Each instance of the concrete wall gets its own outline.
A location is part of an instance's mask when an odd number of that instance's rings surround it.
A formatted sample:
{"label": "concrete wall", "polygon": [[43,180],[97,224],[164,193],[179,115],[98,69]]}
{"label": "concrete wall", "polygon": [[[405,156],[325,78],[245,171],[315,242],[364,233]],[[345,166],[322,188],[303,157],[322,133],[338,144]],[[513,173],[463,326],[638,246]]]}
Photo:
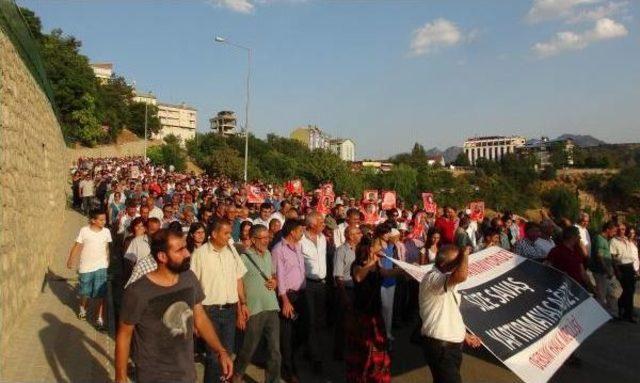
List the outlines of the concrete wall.
{"label": "concrete wall", "polygon": [[0,30],[0,210],[0,333],[3,338],[16,324],[23,309],[39,294],[47,268],[53,257],[66,257],[66,254],[53,254],[65,210],[65,194],[68,189],[66,166],[66,149],[61,131],[47,98],[30,73],[4,32]]}

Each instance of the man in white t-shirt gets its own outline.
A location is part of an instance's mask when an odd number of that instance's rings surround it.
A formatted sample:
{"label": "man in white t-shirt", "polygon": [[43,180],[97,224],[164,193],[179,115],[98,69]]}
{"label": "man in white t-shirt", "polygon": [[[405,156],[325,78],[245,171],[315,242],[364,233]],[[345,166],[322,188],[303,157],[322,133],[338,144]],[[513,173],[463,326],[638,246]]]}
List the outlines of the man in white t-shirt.
{"label": "man in white t-shirt", "polygon": [[270,221],[274,219],[276,219],[281,222],[281,226],[284,225],[285,219],[286,221],[286,216],[287,212],[291,209],[292,206],[290,202],[286,200],[283,200],[280,204],[280,209],[272,214],[269,220]]}
{"label": "man in white t-shirt", "polygon": [[92,207],[92,202],[95,195],[95,186],[94,181],[90,174],[87,174],[83,180],[79,182],[80,195],[82,198],[82,209],[85,214],[89,214],[90,210]]}
{"label": "man in white t-shirt", "polygon": [[433,377],[433,382],[461,382],[460,369],[462,358],[462,346],[463,342],[472,347],[478,347],[482,344],[479,338],[466,332],[465,326],[459,307],[461,298],[457,290],[457,285],[465,281],[468,275],[468,258],[470,251],[469,246],[459,250],[455,245],[444,245],[436,256],[435,267],[424,276],[419,288],[419,308],[422,321],[421,333],[423,337],[423,351]]}
{"label": "man in white t-shirt", "polygon": [[590,221],[589,215],[585,212],[581,212],[579,216],[578,220],[575,225],[578,228],[580,236],[580,248],[582,253],[581,255],[586,258],[589,258],[591,254],[591,240],[590,235],[588,230],[588,226]]}
{"label": "man in white t-shirt", "polygon": [[112,240],[110,231],[105,228],[106,220],[106,214],[99,210],[91,210],[89,224],[81,229],[70,252],[68,267],[72,267],[73,260],[78,259],[80,307],[78,315],[79,319],[86,319],[86,311],[88,299],[97,299],[96,325],[100,330],[104,329],[104,300],[107,290],[107,270],[109,263],[109,244]]}

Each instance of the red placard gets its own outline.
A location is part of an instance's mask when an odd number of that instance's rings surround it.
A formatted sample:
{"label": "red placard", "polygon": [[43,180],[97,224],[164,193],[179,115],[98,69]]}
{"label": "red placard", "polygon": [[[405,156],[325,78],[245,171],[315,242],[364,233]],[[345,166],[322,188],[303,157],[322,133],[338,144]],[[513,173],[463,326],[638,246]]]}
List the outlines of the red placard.
{"label": "red placard", "polygon": [[382,194],[382,201],[381,206],[382,210],[395,209],[396,205],[397,195],[395,191],[383,191]]}
{"label": "red placard", "polygon": [[317,206],[316,210],[320,213],[326,215],[330,213],[331,212],[331,208],[333,205],[333,201],[330,195],[326,195],[322,193]]}
{"label": "red placard", "polygon": [[365,224],[368,224],[373,225],[377,224],[380,218],[378,212],[377,202],[370,203],[366,202],[363,207],[362,210],[361,210],[364,216],[364,220]]}
{"label": "red placard", "polygon": [[324,196],[331,196],[333,200],[334,198],[335,200],[335,195],[332,183],[325,183],[320,187]]}
{"label": "red placard", "polygon": [[423,192],[421,196],[422,196],[422,199],[425,212],[430,213],[434,213],[434,215],[437,211],[437,205],[433,197],[433,193],[427,192]]}
{"label": "red placard", "polygon": [[485,206],[484,201],[474,201],[469,204],[469,208],[471,212],[470,217],[472,221],[481,221],[484,219],[485,211]]}
{"label": "red placard", "polygon": [[372,203],[376,203],[377,205],[378,197],[378,191],[376,190],[365,190],[363,193],[363,203],[365,204]]}
{"label": "red placard", "polygon": [[246,185],[247,201],[249,203],[260,204],[264,202],[265,201],[265,197],[264,193],[261,189],[260,187],[251,185]]}
{"label": "red placard", "polygon": [[299,179],[289,180],[285,185],[285,189],[290,193],[296,195],[304,195],[304,191],[302,183],[303,182]]}
{"label": "red placard", "polygon": [[329,214],[334,204],[335,196],[333,189],[333,183],[326,183],[322,185],[315,191],[318,192],[319,190],[319,199],[317,207],[317,211],[325,215]]}

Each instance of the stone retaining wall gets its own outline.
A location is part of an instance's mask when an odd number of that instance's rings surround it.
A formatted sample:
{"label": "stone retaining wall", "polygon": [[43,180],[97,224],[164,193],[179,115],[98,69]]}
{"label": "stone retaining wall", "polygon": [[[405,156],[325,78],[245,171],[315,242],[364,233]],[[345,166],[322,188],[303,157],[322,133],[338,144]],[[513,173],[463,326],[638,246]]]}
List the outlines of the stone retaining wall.
{"label": "stone retaining wall", "polygon": [[40,292],[44,277],[53,257],[66,257],[66,254],[54,254],[55,245],[60,236],[61,223],[64,218],[65,196],[68,186],[66,167],[67,152],[61,131],[52,108],[46,96],[34,79],[6,34],[0,30],[0,202],[0,331],[3,350],[5,336],[16,324],[23,310]]}

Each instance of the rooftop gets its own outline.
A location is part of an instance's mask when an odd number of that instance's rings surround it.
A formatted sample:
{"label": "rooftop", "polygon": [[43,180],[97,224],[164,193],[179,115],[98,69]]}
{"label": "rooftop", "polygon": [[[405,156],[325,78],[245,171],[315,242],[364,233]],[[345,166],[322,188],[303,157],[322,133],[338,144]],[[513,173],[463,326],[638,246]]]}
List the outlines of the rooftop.
{"label": "rooftop", "polygon": [[113,69],[113,64],[111,63],[91,63],[90,66],[105,69]]}
{"label": "rooftop", "polygon": [[477,136],[475,137],[471,137],[466,139],[466,141],[470,141],[489,140],[512,139],[520,139],[524,137],[518,136]]}
{"label": "rooftop", "polygon": [[135,95],[135,97],[150,98],[156,99],[156,96],[152,93],[151,92],[147,93],[140,93],[136,92]]}
{"label": "rooftop", "polygon": [[198,110],[193,107],[185,104],[186,103],[179,104],[159,103],[158,102],[158,106],[162,106],[172,108],[178,109],[182,109],[196,111]]}
{"label": "rooftop", "polygon": [[549,139],[545,137],[544,137],[540,139],[534,139],[530,140],[525,144],[525,148],[529,148],[540,147],[546,144],[562,143],[573,142],[573,140],[566,138],[568,139],[558,139],[560,138],[553,139]]}

